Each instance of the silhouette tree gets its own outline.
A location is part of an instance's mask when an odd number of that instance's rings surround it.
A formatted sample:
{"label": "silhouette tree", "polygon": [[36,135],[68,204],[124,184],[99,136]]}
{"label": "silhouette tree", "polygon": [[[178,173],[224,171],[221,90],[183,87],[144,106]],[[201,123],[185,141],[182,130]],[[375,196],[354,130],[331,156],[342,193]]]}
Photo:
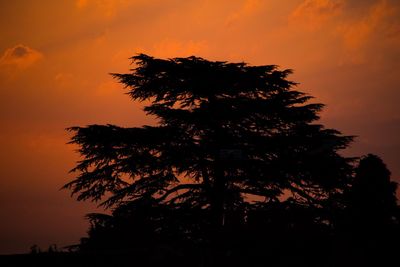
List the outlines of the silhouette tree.
{"label": "silhouette tree", "polygon": [[397,215],[397,199],[396,195],[397,183],[390,180],[390,172],[382,160],[377,155],[369,154],[360,160],[359,164],[356,170],[355,180],[350,193],[350,199],[349,208],[351,209],[356,221],[363,224],[374,225],[388,225],[395,222]]}
{"label": "silhouette tree", "polygon": [[[144,111],[157,119],[159,125],[127,128],[110,125],[95,125],[68,128],[74,134],[70,143],[79,145],[79,151],[83,158],[72,171],[78,173],[77,178],[64,186],[72,190],[79,200],[101,201],[101,205],[116,210],[131,210],[139,212],[141,205],[147,202],[147,218],[158,232],[180,232],[183,238],[202,239],[207,233],[213,236],[228,229],[236,229],[251,221],[257,212],[272,205],[299,210],[305,207],[314,209],[309,221],[326,223],[327,216],[318,211],[327,204],[332,196],[341,193],[348,185],[352,169],[349,159],[338,154],[338,150],[346,148],[352,138],[332,129],[327,129],[317,123],[323,104],[307,103],[312,97],[295,90],[296,83],[286,79],[292,70],[280,70],[274,65],[251,66],[245,63],[232,63],[217,61],[210,61],[197,57],[161,59],[141,54],[131,58],[136,67],[128,74],[111,74],[128,88],[130,97],[136,101],[145,101]],[[153,209],[164,211],[152,213]],[[287,219],[287,224],[294,223]]]}
{"label": "silhouette tree", "polygon": [[353,232],[358,232],[365,236],[367,232],[371,234],[388,230],[394,226],[399,224],[399,209],[396,195],[397,183],[390,180],[390,172],[380,157],[372,154],[368,154],[361,159],[355,171],[355,176],[352,185],[345,195],[346,201],[345,217],[344,221]]}
{"label": "silhouette tree", "polygon": [[358,166],[356,166],[354,178],[350,186],[343,196],[343,200],[344,208],[337,213],[339,214],[335,234],[338,243],[335,245],[337,252],[336,258],[342,258],[342,262],[346,262],[352,266],[387,266],[395,260],[398,248],[397,241],[400,236],[399,211],[396,194],[397,184],[390,179],[390,172],[380,157],[372,154],[368,154],[360,159]]}

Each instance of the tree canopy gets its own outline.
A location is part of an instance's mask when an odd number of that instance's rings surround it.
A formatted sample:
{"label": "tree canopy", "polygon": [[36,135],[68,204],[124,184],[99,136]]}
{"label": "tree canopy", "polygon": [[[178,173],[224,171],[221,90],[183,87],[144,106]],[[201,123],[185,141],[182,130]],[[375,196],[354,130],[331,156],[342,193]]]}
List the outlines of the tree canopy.
{"label": "tree canopy", "polygon": [[354,228],[370,232],[374,230],[388,230],[386,228],[399,223],[400,215],[396,197],[397,183],[390,180],[390,173],[385,164],[379,156],[369,154],[361,158],[361,159],[355,171],[355,177],[352,186],[347,194],[347,207],[350,214],[351,223]]}
{"label": "tree canopy", "polygon": [[[232,63],[221,61],[210,61],[197,57],[159,59],[143,54],[131,57],[134,67],[128,74],[111,74],[126,87],[128,95],[135,101],[145,101],[144,112],[156,118],[158,125],[126,128],[113,125],[95,125],[68,128],[73,134],[71,143],[78,145],[82,159],[72,171],[77,173],[77,178],[64,186],[72,190],[79,200],[90,200],[99,201],[106,207],[118,210],[125,206],[138,207],[144,203],[149,207],[161,207],[175,214],[201,214],[200,218],[212,228],[222,228],[246,223],[254,210],[273,205],[304,207],[318,209],[327,205],[332,197],[344,191],[351,181],[352,170],[351,161],[338,153],[352,141],[352,137],[343,135],[337,130],[326,128],[317,122],[323,105],[310,102],[311,96],[296,90],[296,83],[287,79],[292,70],[281,70],[275,65],[252,66],[245,63]],[[191,220],[182,232],[191,232],[199,227],[199,221]],[[315,216],[321,221],[327,218]]]}

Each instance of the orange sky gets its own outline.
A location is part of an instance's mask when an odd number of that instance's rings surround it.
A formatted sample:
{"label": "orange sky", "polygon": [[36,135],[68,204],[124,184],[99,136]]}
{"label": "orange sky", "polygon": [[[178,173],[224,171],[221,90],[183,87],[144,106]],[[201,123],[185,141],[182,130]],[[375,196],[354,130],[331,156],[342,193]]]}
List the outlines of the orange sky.
{"label": "orange sky", "polygon": [[76,243],[85,233],[89,224],[83,219],[85,213],[94,211],[95,204],[79,203],[70,198],[68,191],[58,191],[62,185],[73,178],[68,172],[78,158],[73,147],[65,144],[70,139],[64,128],[75,125],[111,123],[126,126],[138,126],[153,122],[141,112],[140,105],[130,101],[119,84],[112,80],[108,72],[126,72],[130,66],[127,58],[141,51],[157,57],[199,56],[212,60],[244,61],[253,64],[273,64],[296,70],[291,79],[301,83],[299,89],[316,97],[316,101],[328,104],[321,118],[326,126],[336,128],[346,134],[359,136],[347,154],[357,156],[367,153],[375,153],[381,156],[391,169],[393,178],[400,181],[400,114],[398,105],[400,98],[400,0],[134,0],[60,0],[0,1],[0,211],[0,253],[28,252],[30,245],[37,244],[45,248],[54,242],[61,246]]}

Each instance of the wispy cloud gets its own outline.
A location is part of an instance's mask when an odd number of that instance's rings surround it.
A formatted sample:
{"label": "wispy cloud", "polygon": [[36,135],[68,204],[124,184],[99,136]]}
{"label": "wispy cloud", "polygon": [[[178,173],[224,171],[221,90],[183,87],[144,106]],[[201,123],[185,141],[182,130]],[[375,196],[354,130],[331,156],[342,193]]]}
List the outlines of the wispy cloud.
{"label": "wispy cloud", "polygon": [[336,31],[342,43],[343,47],[345,61],[356,64],[365,63],[367,60],[371,62],[371,57],[386,54],[389,48],[394,54],[396,50],[390,49],[400,45],[400,2],[396,2],[388,0],[376,0],[365,5],[361,12],[356,16],[351,16],[350,10],[340,23],[337,24]]}
{"label": "wispy cloud", "polygon": [[341,14],[343,10],[344,4],[344,0],[305,0],[299,4],[289,16],[289,21],[298,25],[302,25],[311,30],[319,29],[324,23],[328,21],[332,18]]}
{"label": "wispy cloud", "polygon": [[385,0],[380,0],[370,7],[368,11],[358,19],[346,24],[341,25],[339,30],[343,34],[343,38],[346,46],[353,49],[358,49],[370,39],[375,36],[380,38],[380,40],[385,39],[388,37],[392,37],[399,28],[400,24],[400,9],[393,5],[389,5],[389,2]]}

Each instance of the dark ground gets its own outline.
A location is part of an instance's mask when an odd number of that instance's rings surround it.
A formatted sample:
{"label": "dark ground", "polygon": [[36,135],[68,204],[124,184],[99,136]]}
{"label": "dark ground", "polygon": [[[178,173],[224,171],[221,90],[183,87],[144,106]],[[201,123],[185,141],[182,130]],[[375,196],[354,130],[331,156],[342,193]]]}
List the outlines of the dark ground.
{"label": "dark ground", "polygon": [[375,266],[379,267],[394,266],[398,266],[396,259],[397,250],[394,245],[389,253],[392,257],[388,258],[386,253],[370,251],[355,247],[351,248],[348,247],[343,249],[338,257],[333,253],[321,247],[321,251],[311,251],[305,246],[302,251],[286,253],[281,249],[277,250],[273,249],[255,249],[254,247],[238,251],[232,251],[221,253],[217,248],[204,250],[202,249],[196,251],[192,250],[188,251],[173,249],[169,247],[159,247],[152,251],[141,249],[140,248],[134,251],[124,251],[100,253],[72,253],[62,252],[30,254],[0,255],[0,266],[5,267],[27,266],[32,267],[45,267],[49,266],[74,267],[108,266],[113,267],[137,266],[178,267],[184,266],[203,267],[229,266],[230,267],[242,266],[257,267],[265,266],[272,267],[299,267],[303,266],[312,267],[356,267]]}

